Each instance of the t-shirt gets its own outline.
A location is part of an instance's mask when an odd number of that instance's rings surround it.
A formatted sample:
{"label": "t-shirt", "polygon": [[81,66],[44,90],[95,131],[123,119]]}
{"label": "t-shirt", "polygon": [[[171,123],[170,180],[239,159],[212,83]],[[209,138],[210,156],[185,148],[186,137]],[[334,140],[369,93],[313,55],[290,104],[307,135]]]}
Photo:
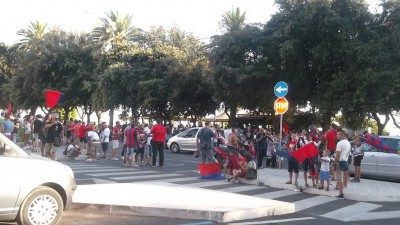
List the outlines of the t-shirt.
{"label": "t-shirt", "polygon": [[54,137],[61,137],[61,133],[63,129],[62,125],[61,124],[57,122],[56,124],[52,124],[52,123],[53,122],[49,122],[46,124],[51,124],[53,125],[47,129],[46,143],[54,143]]}
{"label": "t-shirt", "polygon": [[131,128],[127,130],[126,131],[126,147],[131,148],[135,147],[135,144],[137,144],[137,132],[136,128]]}
{"label": "t-shirt", "polygon": [[333,129],[334,130],[332,130],[326,134],[326,138],[328,142],[327,147],[330,150],[335,150],[336,148],[336,137],[337,131]]}
{"label": "t-shirt", "polygon": [[98,141],[96,142],[100,141],[100,137],[99,136],[96,132],[92,131],[88,131],[87,134],[87,136],[90,142],[91,139],[93,142]]}
{"label": "t-shirt", "polygon": [[115,126],[113,129],[113,135],[112,139],[115,140],[120,140],[122,131],[122,127],[118,126]]}
{"label": "t-shirt", "polygon": [[85,138],[86,136],[86,126],[83,124],[81,124],[78,129],[79,134],[79,138]]}
{"label": "t-shirt", "polygon": [[4,126],[4,130],[3,132],[4,134],[8,134],[12,132],[14,128],[14,123],[12,121],[8,120],[6,122],[5,120],[2,124],[3,128]]}
{"label": "t-shirt", "polygon": [[345,140],[342,140],[337,143],[336,152],[341,152],[340,155],[339,161],[347,161],[348,159],[349,154],[351,149],[351,145],[349,141],[347,139],[343,139]]}
{"label": "t-shirt", "polygon": [[322,157],[321,160],[321,166],[320,170],[323,171],[328,171],[329,173],[330,169],[330,164],[331,158],[327,157]]}
{"label": "t-shirt", "polygon": [[163,142],[165,141],[166,133],[166,128],[160,124],[155,124],[157,125],[154,125],[151,131],[152,136],[153,134],[153,138],[152,140],[156,142]]}
{"label": "t-shirt", "polygon": [[107,126],[101,133],[101,142],[109,142],[110,130]]}
{"label": "t-shirt", "polygon": [[25,134],[30,134],[31,132],[31,126],[29,122],[27,121],[25,121],[24,124],[24,128]]}
{"label": "t-shirt", "polygon": [[290,140],[287,145],[287,150],[290,151],[296,151],[297,149],[297,142],[298,141]]}
{"label": "t-shirt", "polygon": [[200,141],[200,146],[204,146],[202,145],[207,144],[210,148],[212,145],[212,138],[214,135],[214,131],[211,129],[207,127],[201,128],[198,134],[198,137]]}
{"label": "t-shirt", "polygon": [[42,128],[43,128],[44,123],[43,122],[41,119],[36,119],[35,121],[34,119],[33,127],[34,125],[33,130],[33,132],[36,134],[40,133]]}

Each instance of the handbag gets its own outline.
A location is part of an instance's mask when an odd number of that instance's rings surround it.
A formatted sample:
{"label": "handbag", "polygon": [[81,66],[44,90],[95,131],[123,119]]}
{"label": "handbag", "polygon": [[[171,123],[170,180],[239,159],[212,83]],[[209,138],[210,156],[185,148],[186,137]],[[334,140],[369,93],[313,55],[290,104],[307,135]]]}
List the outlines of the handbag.
{"label": "handbag", "polygon": [[[248,179],[257,179],[257,170],[251,167],[246,171],[245,178]],[[251,162],[254,163],[254,161]]]}
{"label": "handbag", "polygon": [[61,138],[57,137],[54,137],[54,141],[53,142],[54,146],[58,147],[61,146]]}

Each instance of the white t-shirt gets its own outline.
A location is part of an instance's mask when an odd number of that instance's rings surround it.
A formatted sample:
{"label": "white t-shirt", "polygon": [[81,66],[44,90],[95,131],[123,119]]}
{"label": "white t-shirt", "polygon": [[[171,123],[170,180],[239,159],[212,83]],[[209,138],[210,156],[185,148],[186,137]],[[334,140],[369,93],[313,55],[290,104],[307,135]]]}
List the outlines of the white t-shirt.
{"label": "white t-shirt", "polygon": [[330,164],[331,158],[327,157],[322,157],[321,160],[321,166],[320,170],[322,171],[326,171],[329,172],[330,170]]}
{"label": "white t-shirt", "polygon": [[[88,131],[88,133],[87,137],[90,138],[91,138],[92,141],[100,141],[99,135],[95,132],[93,131]],[[90,139],[88,140],[89,142],[90,140]]]}
{"label": "white t-shirt", "polygon": [[31,132],[31,126],[29,122],[25,122],[24,126],[25,134],[30,134]]}
{"label": "white t-shirt", "polygon": [[150,133],[150,129],[147,127],[146,126],[143,130],[143,132],[147,135],[151,134]]}
{"label": "white t-shirt", "polygon": [[337,143],[336,151],[338,152],[341,152],[340,155],[339,161],[347,161],[348,159],[349,154],[351,149],[351,145],[349,141],[346,139],[342,140]]}
{"label": "white t-shirt", "polygon": [[101,141],[104,142],[109,142],[110,130],[108,127],[104,129],[101,133]]}
{"label": "white t-shirt", "polygon": [[225,129],[224,132],[224,138],[227,140],[229,136],[232,132],[232,129],[228,128],[230,129]]}

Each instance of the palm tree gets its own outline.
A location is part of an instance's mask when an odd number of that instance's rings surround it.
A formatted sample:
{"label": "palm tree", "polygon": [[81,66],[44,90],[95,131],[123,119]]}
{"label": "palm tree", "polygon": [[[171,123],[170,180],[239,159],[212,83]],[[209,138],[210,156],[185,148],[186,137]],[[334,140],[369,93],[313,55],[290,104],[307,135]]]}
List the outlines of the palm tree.
{"label": "palm tree", "polygon": [[17,35],[19,35],[23,37],[23,38],[19,40],[20,41],[16,43],[17,48],[25,50],[36,49],[38,48],[38,44],[44,37],[46,33],[47,24],[41,23],[38,21],[31,21],[30,23],[31,25],[27,28],[29,29],[21,29],[17,31]]}
{"label": "palm tree", "polygon": [[222,15],[223,19],[220,22],[220,27],[227,32],[235,32],[241,30],[245,26],[246,12],[245,12],[241,14],[239,7],[237,7],[235,11],[232,7],[232,11],[228,11],[226,12]]}
{"label": "palm tree", "polygon": [[[119,16],[117,12],[110,11],[109,13],[105,13],[107,17],[101,19],[102,25],[93,29],[93,40],[101,44],[103,51],[111,51],[116,48],[116,46],[124,45],[129,44],[135,41],[136,34],[139,32],[139,29],[134,28],[132,25],[132,15]],[[112,127],[113,124],[114,110],[115,109],[111,108],[109,113],[110,119],[109,123]]]}
{"label": "palm tree", "polygon": [[109,11],[111,12],[106,13],[107,17],[101,19],[102,25],[93,29],[93,39],[101,44],[105,48],[112,48],[116,45],[129,43],[134,41],[135,37],[139,30],[132,26],[132,15],[126,15],[122,17],[118,15],[118,12]]}

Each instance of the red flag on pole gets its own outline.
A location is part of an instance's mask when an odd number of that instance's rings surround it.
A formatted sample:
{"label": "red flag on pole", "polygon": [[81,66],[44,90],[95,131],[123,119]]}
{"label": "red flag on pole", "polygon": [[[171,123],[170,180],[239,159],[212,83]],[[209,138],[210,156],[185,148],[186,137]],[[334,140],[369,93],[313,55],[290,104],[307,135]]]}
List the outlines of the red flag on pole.
{"label": "red flag on pole", "polygon": [[298,151],[291,152],[290,155],[294,157],[296,160],[296,161],[300,163],[306,159],[318,155],[318,150],[314,142],[310,142],[297,150]]}
{"label": "red flag on pole", "polygon": [[48,107],[50,109],[54,108],[56,106],[60,99],[62,95],[62,93],[57,91],[50,90],[46,90],[46,107]]}
{"label": "red flag on pole", "polygon": [[10,114],[12,111],[12,105],[11,101],[8,105],[7,112]]}

